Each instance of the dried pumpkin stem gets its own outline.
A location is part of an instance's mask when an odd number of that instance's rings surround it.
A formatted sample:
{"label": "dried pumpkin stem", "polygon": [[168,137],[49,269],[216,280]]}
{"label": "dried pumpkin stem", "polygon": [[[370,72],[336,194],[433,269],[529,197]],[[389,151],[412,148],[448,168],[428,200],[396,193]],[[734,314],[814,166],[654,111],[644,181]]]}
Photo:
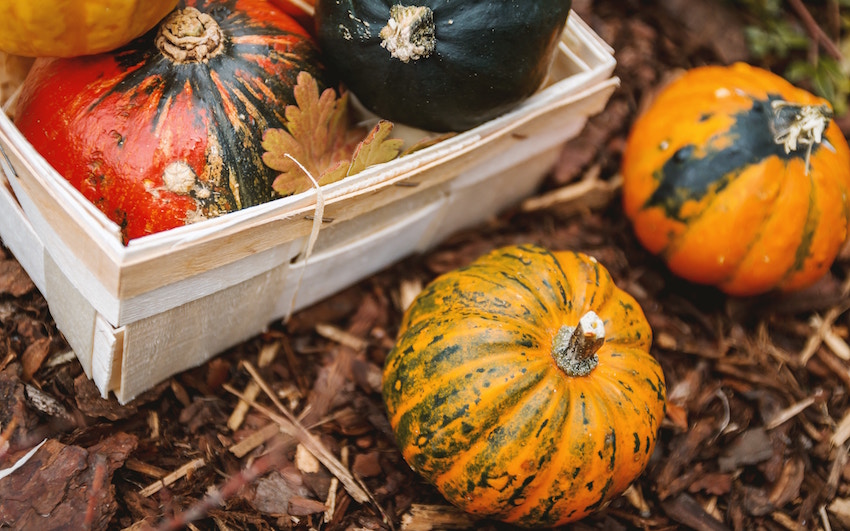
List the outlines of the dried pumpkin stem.
{"label": "dried pumpkin stem", "polygon": [[833,115],[832,110],[826,105],[801,105],[780,100],[771,102],[772,120],[770,121],[775,143],[783,146],[786,154],[796,151],[799,147],[805,147],[807,151],[805,165],[808,173],[810,155],[813,146],[820,143]]}
{"label": "dried pumpkin stem", "polygon": [[193,7],[173,11],[160,25],[155,43],[160,52],[177,64],[190,63],[205,63],[211,58],[221,53],[224,48],[224,35],[218,23],[209,14],[204,13]]}
{"label": "dried pumpkin stem", "polygon": [[436,48],[435,28],[432,10],[425,6],[409,6],[393,5],[390,10],[390,18],[379,34],[382,40],[381,46],[387,49],[393,57],[405,63],[430,56]]}
{"label": "dried pumpkin stem", "polygon": [[605,338],[604,324],[600,317],[593,311],[588,311],[579,321],[577,325],[573,327],[565,325],[560,328],[553,341],[553,357],[557,365],[569,376],[585,376],[591,373],[598,363],[597,351],[604,344]]}

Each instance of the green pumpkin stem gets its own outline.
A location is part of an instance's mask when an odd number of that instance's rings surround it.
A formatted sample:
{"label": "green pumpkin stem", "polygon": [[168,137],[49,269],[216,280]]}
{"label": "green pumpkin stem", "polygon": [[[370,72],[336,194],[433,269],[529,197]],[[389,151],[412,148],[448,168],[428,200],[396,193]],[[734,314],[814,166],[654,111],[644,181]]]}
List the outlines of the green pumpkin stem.
{"label": "green pumpkin stem", "polygon": [[381,45],[389,51],[392,57],[406,63],[430,56],[433,52],[436,46],[435,28],[432,10],[425,6],[409,6],[393,5],[390,10],[390,18],[379,34],[382,40]]}
{"label": "green pumpkin stem", "polygon": [[200,11],[193,7],[187,7],[173,11],[160,25],[155,43],[160,52],[177,64],[194,63],[205,63],[211,58],[221,53],[224,49],[224,35],[218,23],[208,14]]}
{"label": "green pumpkin stem", "polygon": [[598,357],[597,352],[604,343],[605,339],[605,333],[604,324],[600,317],[593,311],[588,311],[579,321],[576,326],[562,326],[553,340],[553,357],[557,365],[569,376],[585,376],[591,373],[598,363]]}
{"label": "green pumpkin stem", "polygon": [[786,154],[796,151],[799,147],[806,147],[805,169],[808,174],[810,157],[813,146],[820,143],[833,115],[832,110],[826,105],[801,105],[780,100],[771,101],[772,120],[770,121],[775,143],[783,146]]}

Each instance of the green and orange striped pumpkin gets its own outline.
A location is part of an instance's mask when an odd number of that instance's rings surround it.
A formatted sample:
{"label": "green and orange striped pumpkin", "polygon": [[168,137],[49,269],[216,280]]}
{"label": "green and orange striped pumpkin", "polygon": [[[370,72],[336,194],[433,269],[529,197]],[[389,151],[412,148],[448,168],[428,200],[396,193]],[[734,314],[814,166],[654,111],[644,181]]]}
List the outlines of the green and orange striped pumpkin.
{"label": "green and orange striped pumpkin", "polygon": [[691,69],[662,90],[648,109],[634,122],[622,160],[624,210],[641,242],[650,251],[661,256],[672,272],[690,281],[716,286],[732,295],[754,295],[772,290],[791,291],[811,285],[827,272],[846,238],[850,213],[850,150],[840,128],[830,120],[832,113],[827,102],[762,69],[739,63],[731,66],[708,66]]}
{"label": "green and orange striped pumpkin", "polygon": [[295,103],[293,90],[300,72],[309,72],[323,90],[328,84],[316,43],[295,20],[265,0],[182,0],[176,9],[151,31],[114,52],[66,59],[38,58],[25,82],[16,112],[16,125],[44,158],[122,229],[125,241],[266,202],[277,197],[271,186],[278,172],[263,165],[262,137],[267,129],[285,127],[285,107]]}
{"label": "green and orange striped pumpkin", "polygon": [[422,290],[404,316],[396,343],[384,365],[383,396],[398,445],[407,463],[442,493],[445,498],[465,511],[529,527],[550,526],[577,520],[601,508],[628,487],[643,471],[655,446],[659,425],[665,413],[666,387],[660,364],[648,353],[653,335],[640,306],[630,295],[616,287],[608,271],[593,258],[575,252],[551,252],[534,244],[497,249],[466,266],[439,277]]}

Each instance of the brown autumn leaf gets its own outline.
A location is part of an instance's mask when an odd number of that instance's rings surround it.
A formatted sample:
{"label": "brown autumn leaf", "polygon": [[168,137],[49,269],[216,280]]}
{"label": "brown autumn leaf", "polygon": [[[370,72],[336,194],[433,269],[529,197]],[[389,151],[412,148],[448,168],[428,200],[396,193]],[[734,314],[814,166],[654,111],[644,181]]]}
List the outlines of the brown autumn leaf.
{"label": "brown autumn leaf", "polygon": [[264,163],[280,173],[273,183],[274,190],[284,196],[304,192],[312,187],[311,176],[319,186],[335,182],[363,170],[369,166],[394,159],[398,156],[403,141],[387,138],[393,127],[391,122],[381,121],[367,134],[360,128],[351,126],[349,116],[348,93],[344,92],[338,97],[333,89],[325,89],[320,95],[316,81],[309,73],[300,72],[294,92],[296,104],[288,106],[285,111],[286,121],[285,128],[274,128],[266,131],[263,139]]}
{"label": "brown autumn leaf", "polygon": [[0,260],[0,294],[8,293],[14,297],[21,297],[31,291],[36,287],[21,265],[15,259],[7,259],[5,260]]}
{"label": "brown autumn leaf", "polygon": [[22,354],[22,380],[29,381],[42,365],[50,353],[51,341],[50,337],[41,337],[30,344]]}

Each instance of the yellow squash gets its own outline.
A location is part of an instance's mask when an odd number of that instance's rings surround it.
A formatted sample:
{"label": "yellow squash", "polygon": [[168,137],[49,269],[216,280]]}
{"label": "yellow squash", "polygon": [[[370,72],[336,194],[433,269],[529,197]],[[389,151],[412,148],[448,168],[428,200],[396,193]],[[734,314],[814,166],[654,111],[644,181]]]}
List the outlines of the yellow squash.
{"label": "yellow squash", "polygon": [[10,54],[32,57],[69,57],[99,53],[115,49],[150,30],[176,6],[177,0],[0,0],[0,50]]}

